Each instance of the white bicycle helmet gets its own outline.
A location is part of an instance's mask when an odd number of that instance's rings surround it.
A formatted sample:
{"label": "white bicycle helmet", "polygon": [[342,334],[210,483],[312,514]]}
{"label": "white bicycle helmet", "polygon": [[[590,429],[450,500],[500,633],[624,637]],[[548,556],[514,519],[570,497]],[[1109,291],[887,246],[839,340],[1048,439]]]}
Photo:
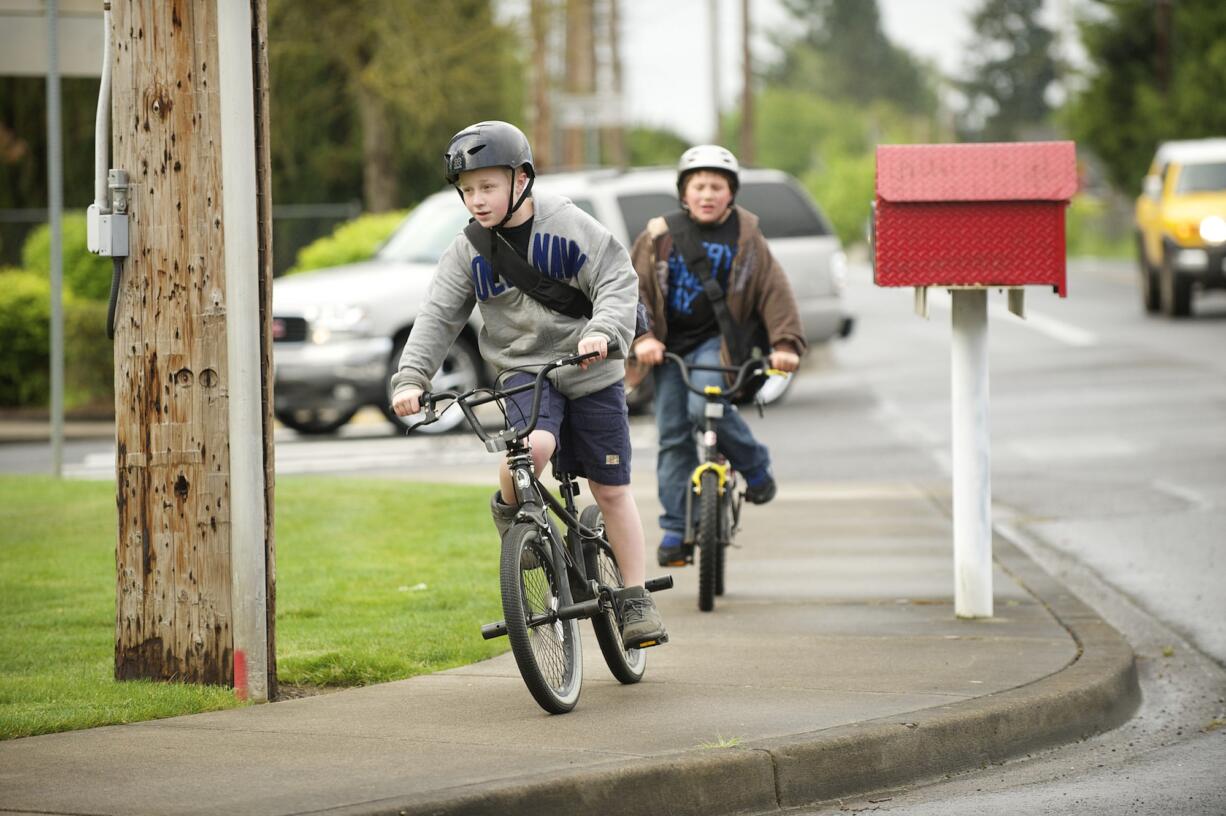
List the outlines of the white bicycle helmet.
{"label": "white bicycle helmet", "polygon": [[677,186],[679,198],[683,198],[685,182],[690,173],[699,170],[713,170],[721,172],[728,176],[734,198],[739,188],[739,164],[735,156],[723,146],[709,144],[691,147],[682,154],[678,164]]}

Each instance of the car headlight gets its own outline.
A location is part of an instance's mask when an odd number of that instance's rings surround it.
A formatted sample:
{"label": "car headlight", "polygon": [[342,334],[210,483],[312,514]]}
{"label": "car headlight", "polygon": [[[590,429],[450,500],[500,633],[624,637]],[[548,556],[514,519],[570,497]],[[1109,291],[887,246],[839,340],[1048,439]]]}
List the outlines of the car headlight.
{"label": "car headlight", "polygon": [[364,335],[369,330],[369,320],[365,309],[359,306],[340,303],[307,308],[304,315],[311,328],[309,337],[316,344],[323,344],[335,339]]}
{"label": "car headlight", "polygon": [[1186,243],[1193,240],[1196,236],[1200,225],[1194,221],[1182,220],[1184,221],[1173,221],[1169,222],[1170,231],[1178,243]]}
{"label": "car headlight", "polygon": [[1200,222],[1199,229],[1199,233],[1201,237],[1206,243],[1215,244],[1226,242],[1226,219],[1215,215],[1206,217]]}

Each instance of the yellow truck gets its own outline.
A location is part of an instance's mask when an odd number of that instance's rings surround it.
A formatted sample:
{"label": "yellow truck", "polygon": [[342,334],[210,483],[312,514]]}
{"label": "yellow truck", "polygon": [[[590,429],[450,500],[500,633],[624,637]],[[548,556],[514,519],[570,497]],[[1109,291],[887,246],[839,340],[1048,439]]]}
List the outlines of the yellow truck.
{"label": "yellow truck", "polygon": [[1151,313],[1161,312],[1171,317],[1184,317],[1191,314],[1193,293],[1198,288],[1226,288],[1226,137],[1165,142],[1158,148],[1135,205],[1135,220],[1142,299],[1146,310]]}

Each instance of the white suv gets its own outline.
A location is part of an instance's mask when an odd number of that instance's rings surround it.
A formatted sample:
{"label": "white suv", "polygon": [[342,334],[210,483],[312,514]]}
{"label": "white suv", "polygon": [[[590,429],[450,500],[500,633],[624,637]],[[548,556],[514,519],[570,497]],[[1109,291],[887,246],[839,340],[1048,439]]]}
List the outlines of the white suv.
{"label": "white suv", "polygon": [[[330,433],[343,425],[365,404],[377,405],[398,428],[402,422],[389,409],[388,383],[440,255],[469,220],[456,191],[449,188],[421,201],[370,261],[281,278],[274,282],[273,310],[276,416],[282,423],[302,433]],[[853,322],[843,311],[841,301],[847,263],[839,241],[816,205],[791,176],[775,170],[743,169],[737,202],[761,216],[761,226],[774,254],[791,280],[809,343],[818,343],[849,334]],[[536,187],[566,196],[605,225],[628,248],[650,218],[678,208],[674,169],[604,170],[538,176]],[[464,390],[489,381],[489,374],[476,349],[481,316],[476,308],[433,381],[435,389]],[[421,432],[441,432],[456,426],[463,416],[449,411],[441,422],[421,428]],[[641,390],[636,396],[640,404],[650,396]]]}

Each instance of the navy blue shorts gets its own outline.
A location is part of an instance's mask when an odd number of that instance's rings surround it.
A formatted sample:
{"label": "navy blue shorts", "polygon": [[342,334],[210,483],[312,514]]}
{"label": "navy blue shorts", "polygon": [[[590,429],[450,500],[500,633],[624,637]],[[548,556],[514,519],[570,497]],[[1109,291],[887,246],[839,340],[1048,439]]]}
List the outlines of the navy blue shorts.
{"label": "navy blue shorts", "polygon": [[[547,379],[542,387],[541,405],[536,430],[548,430],[555,438],[557,446],[553,463],[558,470],[574,474],[604,485],[626,485],[630,483],[631,450],[624,387],[620,381],[591,394],[574,399],[567,399]],[[532,389],[509,397],[506,407],[508,421],[513,427],[524,428],[531,416]],[[525,373],[517,373],[505,378],[506,388],[530,382],[535,378]]]}

